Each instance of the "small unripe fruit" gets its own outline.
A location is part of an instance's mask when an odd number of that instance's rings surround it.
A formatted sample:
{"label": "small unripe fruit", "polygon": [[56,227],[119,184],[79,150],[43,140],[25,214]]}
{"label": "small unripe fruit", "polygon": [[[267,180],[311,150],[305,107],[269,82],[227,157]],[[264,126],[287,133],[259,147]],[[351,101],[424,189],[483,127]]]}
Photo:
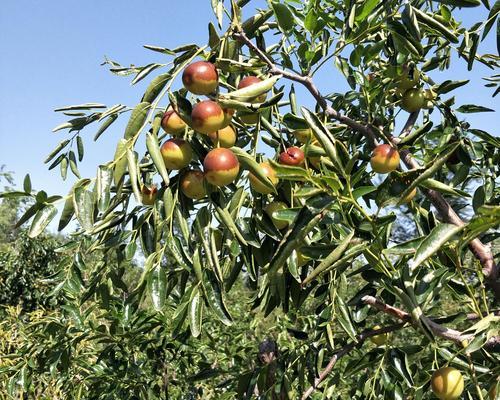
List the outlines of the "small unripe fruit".
{"label": "small unripe fruit", "polygon": [[187,66],[183,72],[182,79],[185,88],[192,93],[199,95],[206,95],[214,92],[218,85],[218,74],[214,64],[204,61],[198,61]]}
{"label": "small unripe fruit", "polygon": [[442,400],[454,400],[459,398],[464,389],[464,382],[463,377],[459,370],[451,367],[446,367],[436,370],[433,374],[431,380],[431,386],[432,390],[437,397]]}
{"label": "small unripe fruit", "polygon": [[164,163],[167,169],[176,170],[181,169],[185,167],[189,164],[192,159],[192,149],[189,143],[182,139],[177,138],[173,138],[165,142],[161,147],[161,152]]}
{"label": "small unripe fruit", "polygon": [[[263,81],[259,78],[255,76],[247,76],[240,81],[238,85],[238,89],[242,89],[253,85],[261,82]],[[268,94],[264,93],[258,96],[257,96],[251,100],[251,102],[256,103],[261,103],[265,101]]]}
{"label": "small unripe fruit", "polygon": [[219,130],[224,125],[224,113],[219,104],[211,100],[206,100],[198,103],[194,106],[191,114],[192,122],[192,127],[198,132],[206,134]]}
{"label": "small unripe fruit", "polygon": [[292,166],[297,166],[301,165],[304,161],[304,153],[300,148],[294,146],[287,148],[285,151],[280,154],[279,158],[279,162],[282,164]]}
{"label": "small unripe fruit", "polygon": [[415,68],[405,68],[402,74],[399,79],[399,83],[398,87],[403,90],[407,90],[412,88],[416,86],[419,82],[420,78],[420,72]]}
{"label": "small unripe fruit", "polygon": [[424,92],[420,89],[408,89],[404,94],[401,101],[401,106],[405,111],[410,112],[414,112],[419,110],[425,106],[426,101]]}
{"label": "small unripe fruit", "polygon": [[398,151],[388,144],[382,144],[375,147],[372,154],[370,161],[371,166],[374,172],[385,174],[394,171],[399,165],[400,161],[400,157]]}
{"label": "small unripe fruit", "polygon": [[231,150],[224,148],[217,148],[210,151],[206,156],[203,163],[204,166],[205,178],[208,182],[216,186],[226,186],[233,182],[237,177],[239,170],[239,162],[237,158]]}
{"label": "small unripe fruit", "polygon": [[306,129],[299,129],[292,132],[292,134],[300,143],[305,144],[310,141],[313,137],[312,129],[308,128]]}
{"label": "small unripe fruit", "polygon": [[[370,337],[370,341],[374,343],[375,345],[380,346],[384,345],[387,341],[388,337],[388,333],[383,333],[378,335],[372,336]],[[377,325],[373,327],[373,330],[377,330],[381,328],[382,327]]]}
{"label": "small unripe fruit", "polygon": [[161,125],[165,132],[174,135],[176,135],[184,132],[187,125],[176,112],[172,109],[168,109],[164,114],[161,121]]}
{"label": "small unripe fruit", "polygon": [[196,170],[191,170],[182,175],[180,183],[180,187],[183,194],[187,197],[193,199],[198,200],[206,196],[206,192],[204,184],[205,180],[203,172]]}
{"label": "small unripe fruit", "polygon": [[[264,194],[269,194],[273,192],[273,190],[264,185],[257,177],[250,173],[249,175],[250,185],[253,190],[259,193]],[[272,167],[268,162],[261,162],[260,165],[264,173],[269,179],[274,186],[278,183],[278,179],[275,171]]]}
{"label": "small unripe fruit", "polygon": [[276,218],[273,214],[274,212],[288,209],[287,205],[285,203],[278,201],[274,201],[270,203],[265,207],[265,211],[271,219],[274,225],[278,230],[282,230],[288,226],[288,222],[286,221],[280,220]]}
{"label": "small unripe fruit", "polygon": [[239,111],[237,115],[241,122],[246,125],[254,125],[258,123],[259,119],[259,113],[257,112],[251,113],[253,112]]}
{"label": "small unripe fruit", "polygon": [[233,127],[230,125],[215,132],[210,133],[208,135],[214,144],[214,145],[226,148],[231,148],[236,142],[236,133]]}
{"label": "small unripe fruit", "polygon": [[142,185],[141,190],[141,199],[143,204],[146,205],[153,205],[156,199],[158,190],[156,185],[153,185],[149,187],[145,185]]}

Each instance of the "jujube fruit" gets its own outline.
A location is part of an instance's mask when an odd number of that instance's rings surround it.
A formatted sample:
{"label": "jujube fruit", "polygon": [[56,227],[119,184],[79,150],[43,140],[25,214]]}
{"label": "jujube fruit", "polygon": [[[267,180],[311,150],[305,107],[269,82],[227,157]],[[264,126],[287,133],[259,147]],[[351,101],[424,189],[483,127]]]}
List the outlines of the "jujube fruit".
{"label": "jujube fruit", "polygon": [[181,169],[185,167],[189,164],[192,159],[192,149],[189,143],[182,139],[178,138],[174,138],[166,141],[161,147],[161,152],[164,163],[167,169],[176,170]]}
{"label": "jujube fruit", "polygon": [[142,184],[141,189],[141,199],[143,204],[146,205],[153,205],[156,199],[158,190],[156,185],[147,186]]}
{"label": "jujube fruit", "polygon": [[205,179],[210,183],[216,186],[226,186],[233,182],[236,178],[239,172],[239,162],[237,158],[231,150],[224,148],[217,148],[210,151],[206,156],[203,163],[205,175]]}
{"label": "jujube fruit", "polygon": [[218,130],[219,131],[209,133],[208,135],[214,144],[224,148],[228,148],[233,147],[236,142],[236,138],[237,140],[235,129],[230,125],[223,128]]}
{"label": "jujube fruit", "polygon": [[211,100],[205,100],[196,104],[193,108],[191,115],[193,129],[201,133],[207,134],[211,132],[219,130],[223,126],[225,118],[224,113],[219,104]]}
{"label": "jujube fruit", "polygon": [[375,147],[372,154],[370,161],[371,166],[374,172],[385,174],[393,171],[398,168],[400,161],[400,157],[398,151],[388,144],[382,144]]}
{"label": "jujube fruit", "polygon": [[204,184],[205,180],[203,172],[196,170],[189,170],[181,177],[180,186],[182,193],[187,197],[193,199],[198,200],[206,196],[206,192]]}
{"label": "jujube fruit", "polygon": [[218,74],[215,65],[206,61],[197,61],[187,66],[183,72],[182,81],[186,89],[192,93],[199,95],[206,95],[214,92],[218,85]]}
{"label": "jujube fruit", "polygon": [[[381,333],[381,334],[373,336],[370,337],[370,341],[375,344],[375,345],[380,346],[384,345],[387,341],[388,337],[388,333]],[[381,326],[377,325],[373,327],[373,330],[376,330],[381,329]]]}
{"label": "jujube fruit", "polygon": [[426,102],[425,95],[423,90],[414,88],[415,89],[410,89],[405,92],[402,98],[401,102],[401,106],[405,111],[410,112],[414,112],[419,110],[425,106]]}
{"label": "jujube fruit", "polygon": [[285,203],[278,201],[273,201],[266,206],[264,210],[268,215],[272,221],[274,225],[278,230],[282,230],[288,226],[288,222],[283,220],[278,219],[274,216],[274,212],[288,209],[287,205]]}
{"label": "jujube fruit", "polygon": [[[273,192],[273,190],[260,181],[256,176],[250,173],[249,178],[251,188],[255,191],[262,194],[269,194]],[[275,171],[272,167],[268,162],[261,162],[260,166],[265,175],[266,175],[274,186],[278,183],[278,179]]]}
{"label": "jujube fruit", "polygon": [[161,125],[165,132],[174,135],[176,135],[184,132],[187,125],[181,118],[177,112],[172,109],[168,109],[164,114],[161,121]]}
{"label": "jujube fruit", "polygon": [[282,164],[292,166],[297,166],[301,165],[304,161],[305,156],[303,151],[299,147],[293,146],[288,148],[280,154],[279,158],[279,162]]}
{"label": "jujube fruit", "polygon": [[434,372],[431,378],[431,386],[432,390],[437,397],[442,400],[454,400],[459,398],[464,389],[464,382],[463,377],[459,370],[451,367],[443,367]]}

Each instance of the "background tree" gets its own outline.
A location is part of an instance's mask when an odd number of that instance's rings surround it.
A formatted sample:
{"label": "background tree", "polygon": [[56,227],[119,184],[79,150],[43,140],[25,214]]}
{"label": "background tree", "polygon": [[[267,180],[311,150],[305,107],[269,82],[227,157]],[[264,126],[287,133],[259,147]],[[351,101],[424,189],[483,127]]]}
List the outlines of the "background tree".
{"label": "background tree", "polygon": [[[132,76],[134,84],[163,68],[163,73],[152,79],[139,104],[131,108],[88,103],[60,108],[71,119],[54,130],[69,129],[69,135],[46,159],[52,169],[58,166],[64,179],[69,169],[79,180],[65,197],[33,191],[27,179],[23,191],[3,195],[34,200],[20,222],[32,220],[28,235],[37,237],[57,215],[56,203],[63,205],[58,227],[63,230],[74,217],[80,224],[65,247],[70,261],[62,266],[56,291],[64,293],[67,303],[55,320],[29,327],[22,358],[5,370],[10,395],[37,391],[55,380],[61,396],[99,398],[235,398],[412,398],[459,398],[485,398],[498,375],[499,319],[494,310],[500,294],[497,267],[491,246],[497,238],[500,219],[498,181],[499,139],[468,124],[460,115],[494,110],[477,104],[456,104],[451,92],[469,81],[435,81],[435,71],[450,68],[455,62],[466,62],[470,71],[479,62],[495,69],[499,57],[477,51],[498,19],[500,6],[474,0],[420,1],[273,1],[248,20],[241,17],[250,0],[212,1],[217,25],[209,23],[207,47],[194,44],[174,48],[144,46],[160,54],[159,62],[140,67],[125,67],[106,59],[112,72]],[[95,141],[126,113],[131,115],[111,161],[98,167],[97,177],[79,178],[78,164],[84,157],[84,128],[99,121]],[[351,88],[345,93],[322,93],[314,81],[317,71],[335,66]],[[488,7],[489,17],[468,29],[459,22],[457,8]],[[136,282],[124,282],[125,262],[141,258],[142,271]],[[399,210],[404,210],[414,229],[393,236]],[[300,106],[296,93],[298,85],[314,98],[314,107]],[[451,205],[468,205],[465,222]],[[259,340],[241,333],[250,327],[260,334]],[[487,84],[498,92],[497,76],[491,76]],[[273,337],[261,345],[257,364],[258,341]],[[252,308],[256,322],[247,322]],[[97,263],[88,263],[99,252]]]}

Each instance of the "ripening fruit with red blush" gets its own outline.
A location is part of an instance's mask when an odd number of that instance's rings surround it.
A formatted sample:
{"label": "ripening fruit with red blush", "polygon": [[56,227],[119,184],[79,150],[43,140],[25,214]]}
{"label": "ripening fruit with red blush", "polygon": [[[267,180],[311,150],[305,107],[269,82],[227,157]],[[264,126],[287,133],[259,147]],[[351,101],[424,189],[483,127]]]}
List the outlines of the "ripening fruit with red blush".
{"label": "ripening fruit with red blush", "polygon": [[153,205],[156,199],[158,190],[156,185],[149,186],[143,185],[141,187],[141,199],[143,204],[146,205]]}
{"label": "ripening fruit with red blush", "polygon": [[186,127],[186,124],[177,113],[172,109],[168,109],[164,114],[161,121],[161,125],[165,132],[174,135],[178,134],[183,133]]}
{"label": "ripening fruit with red blush", "polygon": [[303,164],[305,156],[303,151],[299,147],[293,146],[288,148],[280,154],[279,158],[279,162],[282,164],[292,166],[298,166]]}
{"label": "ripening fruit with red blush", "polygon": [[[242,89],[259,83],[263,81],[259,78],[255,76],[247,76],[240,81],[238,85],[238,89]],[[268,94],[264,93],[258,96],[257,96],[251,100],[251,102],[256,103],[261,103],[265,101]]]}
{"label": "ripening fruit with red blush", "polygon": [[180,187],[183,194],[187,197],[193,199],[198,200],[206,196],[205,183],[204,185],[205,180],[203,172],[196,170],[192,170],[185,172],[182,177],[180,183]]}
{"label": "ripening fruit with red blush", "polygon": [[398,151],[388,144],[382,144],[375,147],[372,154],[370,161],[371,166],[374,172],[385,174],[389,173],[397,169],[399,165],[400,161],[400,157]]}
{"label": "ripening fruit with red blush", "polygon": [[182,169],[188,165],[192,159],[192,149],[189,143],[182,139],[176,138],[168,140],[162,145],[160,149],[164,163],[167,169],[176,170]]}
{"label": "ripening fruit with red blush", "polygon": [[226,186],[233,182],[236,178],[239,172],[239,162],[237,158],[231,150],[224,148],[217,148],[210,151],[206,156],[203,162],[205,178],[208,182],[216,186]]}
{"label": "ripening fruit with red blush", "polygon": [[206,134],[219,130],[223,125],[225,120],[225,116],[223,111],[219,104],[211,100],[205,100],[196,104],[193,108],[191,115],[193,129],[201,133]]}
{"label": "ripening fruit with red blush", "polygon": [[183,72],[182,79],[185,88],[192,93],[199,95],[206,95],[214,92],[218,85],[218,74],[215,65],[206,61],[197,61],[187,66]]}

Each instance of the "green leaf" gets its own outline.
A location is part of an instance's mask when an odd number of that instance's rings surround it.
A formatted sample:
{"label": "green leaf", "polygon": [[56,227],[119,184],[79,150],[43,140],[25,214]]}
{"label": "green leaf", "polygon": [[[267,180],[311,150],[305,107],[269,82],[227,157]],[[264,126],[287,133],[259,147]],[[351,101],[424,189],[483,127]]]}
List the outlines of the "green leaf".
{"label": "green leaf", "polygon": [[371,14],[372,11],[376,8],[379,3],[379,0],[366,0],[362,2],[362,7],[357,9],[357,14],[355,18],[356,23],[357,22],[365,20],[367,16]]}
{"label": "green leaf", "polygon": [[120,139],[120,140],[117,144],[114,157],[114,171],[113,176],[115,185],[118,185],[126,171],[127,165],[127,161],[126,152],[127,154],[128,141],[124,139]]}
{"label": "green leaf", "polygon": [[165,270],[160,264],[157,264],[151,272],[149,282],[149,289],[151,297],[152,302],[154,307],[157,311],[161,311],[164,307],[167,295],[166,293],[167,281]]}
{"label": "green leaf", "polygon": [[202,297],[199,290],[198,286],[193,292],[190,302],[189,311],[189,317],[190,327],[191,333],[193,337],[197,337],[201,334],[203,313],[203,304]]}
{"label": "green leaf", "polygon": [[336,140],[321,122],[317,116],[309,111],[306,107],[301,107],[302,114],[312,130],[313,130],[314,135],[326,152],[327,155],[330,159],[338,172],[342,175],[344,175],[344,171],[343,167],[342,162],[337,152],[336,144]]}
{"label": "green leaf", "polygon": [[38,210],[33,220],[29,230],[28,235],[30,238],[34,238],[44,231],[48,224],[50,223],[57,213],[57,209],[54,205],[50,204],[39,210]]}
{"label": "green leaf", "polygon": [[48,163],[49,162],[65,147],[70,143],[70,140],[68,139],[61,141],[52,152],[48,155],[44,161],[44,163]]}
{"label": "green leaf", "polygon": [[30,176],[29,174],[26,174],[23,183],[23,189],[25,193],[31,193],[32,187]]}
{"label": "green leaf", "polygon": [[118,118],[118,114],[114,114],[110,116],[103,122],[101,126],[96,133],[93,140],[96,141],[113,122]]}
{"label": "green leaf", "polygon": [[108,207],[110,202],[110,189],[112,181],[113,175],[113,171],[106,165],[100,165],[98,168],[98,172],[96,178],[95,190],[98,210],[103,213]]}
{"label": "green leaf", "polygon": [[410,264],[411,271],[413,271],[431,256],[441,249],[442,246],[457,234],[464,229],[464,226],[459,226],[443,223],[435,227],[427,236],[418,247],[414,257]]}
{"label": "green leaf", "polygon": [[74,214],[73,192],[73,188],[71,190],[67,197],[62,211],[61,216],[59,221],[58,230],[59,231],[63,230],[69,223],[71,220]]}
{"label": "green leaf", "polygon": [[139,179],[137,164],[137,158],[136,154],[132,149],[128,148],[127,151],[127,157],[129,176],[130,181],[135,198],[137,203],[141,204],[141,192],[138,181]]}
{"label": "green leaf", "polygon": [[153,71],[158,68],[163,66],[162,64],[152,63],[147,65],[142,68],[141,69],[133,79],[131,84],[134,85],[143,79]]}
{"label": "green leaf", "polygon": [[439,94],[444,94],[449,92],[455,89],[465,85],[470,82],[468,81],[470,80],[465,80],[455,81],[447,80],[443,82],[437,87],[436,92]]}
{"label": "green leaf", "polygon": [[168,171],[165,166],[161,153],[158,141],[158,138],[154,135],[147,133],[146,136],[146,146],[155,166],[162,177],[166,187],[169,183]]}
{"label": "green leaf", "polygon": [[302,285],[303,286],[307,285],[310,282],[323,274],[329,270],[335,262],[339,260],[344,254],[351,241],[354,236],[354,231],[351,231],[328,256],[324,258],[320,264],[303,280]]}
{"label": "green leaf", "polygon": [[469,104],[468,104],[460,106],[455,110],[462,113],[471,113],[490,112],[494,112],[495,110],[485,107],[479,105]]}
{"label": "green leaf", "polygon": [[150,102],[142,102],[137,105],[134,109],[127,124],[124,135],[124,139],[129,139],[135,137],[139,133],[145,122],[147,117],[148,111],[151,106]]}
{"label": "green leaf", "polygon": [[279,26],[282,31],[287,32],[293,30],[295,26],[295,22],[293,14],[288,6],[285,4],[280,3],[276,1],[271,2],[274,13]]}
{"label": "green leaf", "polygon": [[232,325],[232,318],[228,310],[224,301],[222,289],[221,285],[218,281],[214,273],[209,270],[205,270],[206,281],[209,281],[203,285],[206,289],[207,302],[210,308],[211,308],[222,323],[228,326]]}
{"label": "green leaf", "polygon": [[440,22],[430,15],[416,8],[412,7],[412,9],[418,21],[426,25],[442,34],[448,40],[453,43],[459,43],[458,37]]}
{"label": "green leaf", "polygon": [[158,76],[153,79],[148,86],[143,96],[142,101],[148,103],[153,103],[171,78],[171,73],[166,73]]}
{"label": "green leaf", "polygon": [[276,191],[276,188],[264,172],[262,168],[258,162],[251,156],[242,149],[238,147],[232,147],[231,149],[238,159],[238,160],[243,167],[248,170],[263,184],[274,192]]}
{"label": "green leaf", "polygon": [[85,187],[80,186],[74,189],[73,203],[75,211],[76,216],[78,221],[84,230],[89,231],[91,230],[93,225],[94,219],[94,205],[92,192],[88,191]]}

